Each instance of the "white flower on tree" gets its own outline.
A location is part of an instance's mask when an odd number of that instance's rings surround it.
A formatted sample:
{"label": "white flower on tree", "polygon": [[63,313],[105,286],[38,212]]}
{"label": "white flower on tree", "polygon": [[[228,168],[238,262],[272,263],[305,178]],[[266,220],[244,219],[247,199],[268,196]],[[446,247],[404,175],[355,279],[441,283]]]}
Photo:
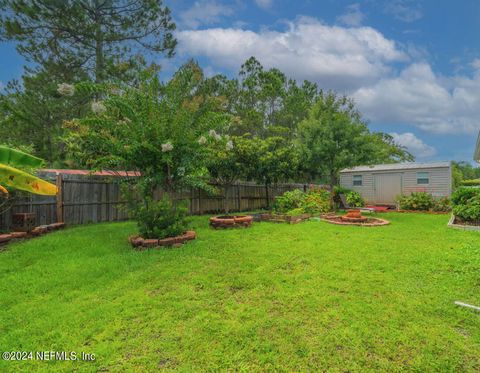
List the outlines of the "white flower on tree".
{"label": "white flower on tree", "polygon": [[93,103],[92,101],[91,107],[92,111],[96,114],[101,114],[105,113],[107,109],[103,103],[104,102],[98,101],[94,101]]}
{"label": "white flower on tree", "polygon": [[213,129],[209,131],[209,136],[213,138],[218,141],[222,139],[222,136],[219,134]]}
{"label": "white flower on tree", "polygon": [[207,140],[208,139],[204,136],[202,136],[198,139],[198,143],[201,145],[202,145],[206,144]]}
{"label": "white flower on tree", "polygon": [[226,145],[226,149],[228,150],[232,150],[234,147],[233,143],[231,140],[227,142]]}
{"label": "white flower on tree", "polygon": [[162,152],[168,152],[173,150],[173,145],[169,142],[162,144],[161,147]]}
{"label": "white flower on tree", "polygon": [[62,83],[57,85],[57,92],[63,96],[73,96],[75,92],[75,88],[73,85],[65,83]]}

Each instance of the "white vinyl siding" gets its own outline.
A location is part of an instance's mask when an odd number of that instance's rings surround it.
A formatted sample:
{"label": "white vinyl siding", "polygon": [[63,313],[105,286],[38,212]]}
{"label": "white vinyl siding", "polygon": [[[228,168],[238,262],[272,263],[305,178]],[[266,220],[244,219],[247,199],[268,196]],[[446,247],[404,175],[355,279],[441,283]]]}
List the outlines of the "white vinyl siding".
{"label": "white vinyl siding", "polygon": [[417,172],[417,184],[420,185],[427,185],[430,183],[429,180],[429,172]]}
{"label": "white vinyl siding", "polygon": [[[381,188],[381,185],[375,185],[375,175],[389,173],[393,173],[402,176],[397,180],[401,180],[401,184],[398,189],[404,194],[407,195],[417,191],[425,191],[432,194],[435,197],[450,196],[451,192],[451,167],[437,167],[427,168],[403,169],[383,171],[342,171],[340,174],[340,184],[342,187],[354,190],[360,193],[367,203],[371,204],[380,203],[386,203],[394,205],[395,201],[393,197],[391,201],[375,201],[382,193],[376,192],[377,188]],[[354,176],[362,175],[362,185],[354,185]],[[418,184],[418,176],[423,176],[419,179],[428,179],[428,184]]]}

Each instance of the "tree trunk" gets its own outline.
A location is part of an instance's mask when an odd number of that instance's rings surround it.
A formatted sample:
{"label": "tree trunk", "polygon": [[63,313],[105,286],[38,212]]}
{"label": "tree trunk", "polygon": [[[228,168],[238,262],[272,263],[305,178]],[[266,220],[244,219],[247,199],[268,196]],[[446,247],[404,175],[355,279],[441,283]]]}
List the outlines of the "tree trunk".
{"label": "tree trunk", "polygon": [[99,9],[100,5],[98,0],[95,0],[95,20],[96,24],[95,39],[95,79],[96,83],[101,83],[104,79],[103,73],[104,67],[104,59],[103,44],[104,42],[103,37],[103,33],[101,28],[102,24],[101,14]]}

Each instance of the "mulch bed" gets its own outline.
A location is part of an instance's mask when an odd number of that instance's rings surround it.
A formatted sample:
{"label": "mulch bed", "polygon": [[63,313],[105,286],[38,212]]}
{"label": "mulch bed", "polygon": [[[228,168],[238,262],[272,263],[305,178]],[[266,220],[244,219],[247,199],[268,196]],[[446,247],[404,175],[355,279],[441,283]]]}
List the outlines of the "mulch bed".
{"label": "mulch bed", "polygon": [[448,222],[447,226],[458,229],[480,231],[480,222],[478,221],[465,221],[457,217],[452,214],[452,215],[449,222]]}
{"label": "mulch bed", "polygon": [[220,229],[235,228],[242,227],[246,228],[251,226],[254,219],[253,216],[247,215],[239,215],[235,216],[221,216],[211,217],[209,220],[211,228]]}
{"label": "mulch bed", "polygon": [[129,241],[136,250],[143,250],[151,248],[174,247],[180,247],[186,242],[196,239],[196,233],[193,231],[186,231],[183,235],[161,239],[147,239],[143,238],[138,235],[133,236],[129,237]]}
{"label": "mulch bed", "polygon": [[65,227],[65,223],[60,222],[58,223],[53,223],[48,225],[44,225],[36,227],[30,232],[12,232],[4,234],[0,234],[0,246],[5,245],[16,240],[23,239],[27,239],[39,236],[57,230],[61,229]]}
{"label": "mulch bed", "polygon": [[261,221],[278,222],[292,224],[294,224],[302,222],[302,221],[310,219],[313,216],[310,214],[304,214],[292,216],[288,215],[280,214],[261,214]]}

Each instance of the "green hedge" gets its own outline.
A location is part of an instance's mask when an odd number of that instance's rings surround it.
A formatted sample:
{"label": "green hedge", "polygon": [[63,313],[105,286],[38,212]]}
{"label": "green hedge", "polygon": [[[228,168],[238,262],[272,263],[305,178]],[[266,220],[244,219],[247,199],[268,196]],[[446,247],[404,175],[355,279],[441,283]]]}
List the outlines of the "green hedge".
{"label": "green hedge", "polygon": [[469,180],[463,180],[460,184],[463,186],[480,186],[480,179],[473,179]]}
{"label": "green hedge", "polygon": [[456,190],[452,195],[451,202],[452,200],[453,212],[454,214],[462,219],[462,220],[476,222],[480,221],[480,188],[472,188],[464,187]]}

